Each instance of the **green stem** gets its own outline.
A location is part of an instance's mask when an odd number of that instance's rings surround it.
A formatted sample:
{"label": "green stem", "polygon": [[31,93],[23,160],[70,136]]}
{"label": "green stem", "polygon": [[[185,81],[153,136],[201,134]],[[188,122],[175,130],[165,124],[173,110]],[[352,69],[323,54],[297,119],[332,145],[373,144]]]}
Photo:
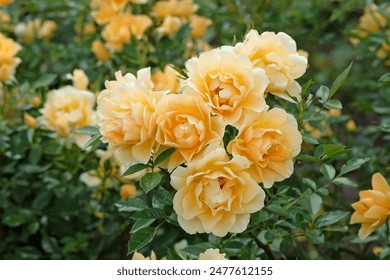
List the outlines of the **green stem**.
{"label": "green stem", "polygon": [[260,241],[254,233],[251,233],[251,235],[256,244],[265,251],[265,252],[271,260],[275,260],[275,258],[271,250],[268,245],[265,244]]}

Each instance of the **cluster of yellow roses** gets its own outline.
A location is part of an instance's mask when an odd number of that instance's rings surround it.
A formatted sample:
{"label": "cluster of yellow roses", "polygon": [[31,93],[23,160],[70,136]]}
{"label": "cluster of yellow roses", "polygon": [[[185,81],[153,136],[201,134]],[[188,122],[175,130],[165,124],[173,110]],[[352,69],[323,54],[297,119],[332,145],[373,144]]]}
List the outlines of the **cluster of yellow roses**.
{"label": "cluster of yellow roses", "polygon": [[[171,184],[177,191],[173,202],[180,226],[188,233],[205,232],[224,237],[229,232],[238,233],[245,230],[249,222],[250,214],[259,210],[264,206],[265,193],[258,184],[262,183],[266,189],[292,175],[293,169],[293,158],[299,154],[302,140],[294,117],[281,108],[270,109],[266,102],[266,92],[291,101],[300,99],[301,88],[295,79],[303,75],[307,67],[307,59],[297,53],[295,41],[285,33],[265,32],[261,34],[252,29],[246,36],[244,41],[233,46],[224,46],[201,54],[186,63],[187,79],[181,82],[181,90],[177,92],[155,91],[149,68],[139,70],[137,75],[116,73],[116,80],[106,82],[106,88],[98,95],[97,122],[104,142],[108,144],[122,165],[129,166],[138,163],[147,163],[167,149],[175,148],[175,152],[159,166],[171,172]],[[239,130],[237,136],[224,149],[223,138],[227,124]]]}
{"label": "cluster of yellow roses", "polygon": [[[99,59],[103,61],[109,60],[110,52],[121,52],[124,46],[131,43],[132,35],[138,39],[142,38],[146,30],[153,25],[153,19],[147,15],[134,15],[127,5],[128,3],[141,4],[146,4],[149,0],[91,0],[91,6],[92,10],[91,14],[97,24],[103,26],[102,37],[105,40],[106,44],[99,40],[95,40],[92,44],[92,50]],[[199,7],[190,0],[169,0],[167,1],[158,1],[152,9],[151,14],[156,21],[157,26],[156,31],[156,35],[161,36],[168,35],[168,36],[176,34],[184,23],[189,23],[191,30],[190,34],[192,38],[202,38],[206,32],[207,28],[211,23],[210,19],[194,14]]]}
{"label": "cluster of yellow roses", "polygon": [[[362,39],[370,35],[375,34],[382,31],[386,34],[387,39],[382,40],[379,49],[374,48],[377,57],[385,62],[386,65],[390,65],[390,61],[389,57],[390,51],[390,46],[389,42],[390,36],[390,24],[389,18],[390,6],[385,10],[381,10],[378,6],[371,2],[364,10],[364,14],[360,18],[358,27],[352,31],[356,35]],[[359,38],[352,38],[351,41],[356,46],[359,42]]]}

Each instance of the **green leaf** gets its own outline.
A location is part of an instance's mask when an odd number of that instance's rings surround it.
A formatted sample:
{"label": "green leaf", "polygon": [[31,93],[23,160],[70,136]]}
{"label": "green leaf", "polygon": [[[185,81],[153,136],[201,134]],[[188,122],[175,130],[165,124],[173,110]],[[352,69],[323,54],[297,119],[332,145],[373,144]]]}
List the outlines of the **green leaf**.
{"label": "green leaf", "polygon": [[328,227],[322,228],[323,231],[338,232],[346,232],[348,230],[348,226],[330,226],[332,227]]}
{"label": "green leaf", "polygon": [[341,171],[340,175],[342,175],[350,172],[359,168],[364,164],[370,160],[370,158],[361,158],[357,159],[352,159],[347,162],[341,167]]}
{"label": "green leaf", "polygon": [[5,217],[3,220],[3,224],[4,224],[10,227],[18,227],[31,221],[32,217],[30,211],[24,210],[23,209],[19,211],[19,212],[7,215]]}
{"label": "green leaf", "polygon": [[324,243],[324,234],[319,230],[311,230],[305,233],[307,238],[313,243],[316,244],[320,244]]}
{"label": "green leaf", "polygon": [[167,216],[163,210],[159,209],[152,208],[148,208],[140,211],[134,214],[131,218],[136,219],[155,219],[164,218]]}
{"label": "green leaf", "polygon": [[83,148],[83,151],[87,149],[87,148],[96,144],[101,139],[102,135],[98,134],[93,136],[85,143],[85,144]]}
{"label": "green leaf", "polygon": [[318,188],[316,183],[314,183],[316,182],[308,178],[303,178],[303,183],[308,186],[313,190],[316,190]]}
{"label": "green leaf", "polygon": [[57,75],[55,74],[47,73],[42,75],[36,80],[32,83],[32,87],[34,88],[38,88],[47,86],[51,85],[54,80],[56,79]]}
{"label": "green leaf", "polygon": [[332,166],[327,164],[323,164],[320,169],[320,172],[327,178],[325,179],[331,180],[335,177],[336,173],[335,168]]}
{"label": "green leaf", "polygon": [[323,146],[323,151],[327,156],[328,158],[332,158],[345,153],[349,152],[351,150],[344,149],[347,147],[340,145],[332,144],[328,144]]}
{"label": "green leaf", "polygon": [[37,164],[40,160],[42,155],[42,146],[40,145],[34,145],[31,149],[28,157],[29,161],[33,164]]}
{"label": "green leaf", "polygon": [[167,252],[166,259],[169,260],[183,260],[181,256],[180,256],[173,250],[169,248],[167,248]]}
{"label": "green leaf", "polygon": [[171,148],[169,149],[164,151],[158,155],[154,162],[154,165],[157,165],[162,162],[173,154],[176,150],[175,148]]}
{"label": "green leaf", "polygon": [[148,207],[145,201],[144,201],[139,198],[131,198],[124,201],[121,201],[114,204],[117,208],[118,206],[118,211],[122,212],[126,212],[139,211],[147,208]]}
{"label": "green leaf", "polygon": [[272,212],[281,216],[288,217],[290,215],[288,211],[284,208],[279,205],[275,204],[268,205],[266,209],[271,212]]}
{"label": "green leaf", "polygon": [[137,163],[137,164],[130,166],[123,174],[123,176],[129,175],[140,171],[149,167],[148,165],[141,163]]}
{"label": "green leaf", "polygon": [[384,83],[390,83],[390,72],[388,73],[387,73],[381,76],[378,81]]}
{"label": "green leaf", "polygon": [[147,193],[159,185],[160,181],[161,183],[162,176],[160,173],[156,172],[151,172],[153,173],[148,173],[143,176],[140,181],[141,188]]}
{"label": "green leaf", "polygon": [[344,82],[348,75],[351,69],[353,63],[351,63],[336,79],[333,83],[330,90],[330,98],[332,98],[337,91]]}
{"label": "green leaf", "polygon": [[242,247],[241,254],[241,259],[244,260],[254,260],[256,256],[258,248],[254,241],[250,241],[252,242],[249,242],[245,245]]}
{"label": "green leaf", "polygon": [[302,133],[302,138],[304,142],[316,145],[319,144],[318,140],[313,137],[312,135],[305,133],[303,135]]}
{"label": "green leaf", "polygon": [[330,92],[329,88],[323,85],[322,84],[318,90],[317,90],[316,95],[319,99],[319,102],[323,104],[324,103],[328,100]]}
{"label": "green leaf", "polygon": [[27,226],[27,230],[30,234],[34,234],[39,230],[40,224],[37,222],[33,222],[31,223]]}
{"label": "green leaf", "polygon": [[349,214],[349,212],[343,211],[331,211],[319,217],[315,222],[318,227],[324,227],[335,224],[344,218]]}
{"label": "green leaf", "polygon": [[129,255],[138,250],[144,247],[150,243],[153,239],[156,233],[156,228],[152,227],[146,227],[136,232],[131,234],[130,239],[128,245],[128,250],[127,254]]}
{"label": "green leaf", "polygon": [[321,160],[316,157],[308,155],[304,155],[302,154],[303,155],[298,155],[296,158],[297,161],[303,161],[316,162],[318,163],[323,162]]}
{"label": "green leaf", "polygon": [[342,104],[339,100],[335,99],[331,99],[333,100],[328,100],[324,105],[325,108],[330,109],[341,109],[343,108]]}
{"label": "green leaf", "polygon": [[208,249],[212,247],[212,244],[208,243],[200,243],[196,245],[192,245],[188,246],[185,248],[181,250],[181,252],[192,255],[198,257],[200,253],[203,253]]}
{"label": "green leaf", "polygon": [[344,177],[341,177],[334,179],[332,182],[338,185],[344,185],[352,187],[357,187],[357,184],[352,181],[351,179]]}
{"label": "green leaf", "polygon": [[147,227],[152,224],[155,220],[156,219],[136,219],[131,229],[130,233],[134,233],[142,229]]}
{"label": "green leaf", "polygon": [[310,199],[310,206],[312,215],[314,215],[321,209],[322,205],[322,200],[323,202],[322,197],[315,193],[312,193],[310,196],[309,201]]}
{"label": "green leaf", "polygon": [[73,131],[73,133],[77,134],[96,135],[100,134],[99,128],[94,126],[85,126],[80,128],[79,128]]}

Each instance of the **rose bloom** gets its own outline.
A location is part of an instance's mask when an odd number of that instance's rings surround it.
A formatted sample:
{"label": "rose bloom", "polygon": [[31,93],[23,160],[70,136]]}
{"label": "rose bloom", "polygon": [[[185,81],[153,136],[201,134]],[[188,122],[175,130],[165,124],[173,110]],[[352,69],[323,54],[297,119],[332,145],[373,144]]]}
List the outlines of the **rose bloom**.
{"label": "rose bloom", "polygon": [[120,195],[123,200],[127,200],[129,198],[134,198],[136,196],[137,188],[132,184],[124,184],[123,186],[122,184],[120,191]]}
{"label": "rose bloom", "polygon": [[129,73],[123,76],[120,71],[115,73],[116,81],[106,81],[105,85],[106,89],[101,92],[98,97],[97,120],[102,136],[102,141],[108,144],[114,151],[116,157],[122,165],[127,167],[136,163],[147,163],[151,156],[155,142],[155,138],[157,126],[155,119],[155,107],[157,102],[161,97],[163,93],[152,91],[153,86],[150,75],[150,68],[145,68],[138,71],[137,77]]}
{"label": "rose bloom", "polygon": [[163,73],[160,69],[154,73],[151,78],[154,84],[154,88],[153,89],[157,91],[162,91],[169,90],[170,93],[177,93],[180,89],[180,78],[178,77],[179,73],[170,65],[165,65]]}
{"label": "rose bloom", "polygon": [[372,177],[372,190],[366,190],[359,193],[360,201],[351,204],[355,211],[351,217],[350,224],[360,223],[362,224],[359,233],[359,238],[364,239],[369,235],[380,227],[386,222],[390,215],[390,189],[388,184],[383,176],[379,173],[375,173]]}
{"label": "rose bloom", "polygon": [[180,29],[182,25],[182,21],[180,18],[171,16],[166,16],[168,17],[165,17],[161,25],[156,29],[157,33],[161,35],[166,35],[170,36],[176,34]]}
{"label": "rose bloom", "polygon": [[[43,107],[40,111],[42,115],[42,122],[48,129],[56,131],[56,132],[59,137],[66,137],[74,130],[81,127],[89,125],[94,125],[95,121],[95,113],[93,110],[95,100],[92,92],[78,89],[72,86],[63,86],[65,87],[50,91],[47,95],[47,99]],[[85,135],[74,135],[77,145],[82,146],[90,138]]]}
{"label": "rose bloom", "polygon": [[215,249],[209,248],[211,249],[208,249],[204,252],[199,254],[199,260],[227,260],[226,255],[225,253],[221,254],[219,250],[220,249]]}
{"label": "rose bloom", "polygon": [[93,18],[99,25],[103,25],[108,23],[114,19],[116,17],[122,13],[127,2],[127,0],[125,1],[105,0],[98,2],[94,3],[93,7],[94,11],[93,10],[91,14]]}
{"label": "rose bloom", "polygon": [[308,62],[306,57],[297,53],[297,47],[295,42],[287,33],[280,32],[276,34],[273,32],[265,32],[259,35],[256,30],[251,30],[246,36],[243,43],[239,43],[234,47],[237,53],[247,55],[252,62],[254,66],[264,69],[270,81],[266,91],[285,99],[292,101],[291,97],[294,97],[300,101],[301,86],[295,80],[303,75],[306,71]]}
{"label": "rose bloom", "polygon": [[152,11],[152,15],[157,18],[164,18],[168,16],[174,16],[184,18],[188,17],[191,14],[197,11],[198,7],[198,5],[193,3],[193,0],[169,0],[167,1],[158,1],[154,6]]}
{"label": "rose bloom", "polygon": [[102,36],[107,42],[108,47],[114,51],[121,52],[124,44],[129,44],[131,41],[131,21],[132,15],[129,13],[125,13],[127,14],[119,15],[112,19],[104,28],[102,32]]}
{"label": "rose bloom", "polygon": [[88,88],[89,80],[85,73],[82,69],[74,69],[73,73],[71,74],[67,74],[67,78],[72,80],[73,84],[74,87],[81,90],[85,90]]}
{"label": "rose bloom", "polygon": [[212,24],[212,21],[209,19],[203,16],[199,16],[199,15],[194,14],[190,16],[190,24],[191,32],[190,34],[192,38],[196,38],[197,39],[203,38],[207,30],[208,26]]}
{"label": "rose bloom", "polygon": [[151,26],[153,22],[152,22],[151,18],[145,15],[133,15],[132,18],[130,27],[133,35],[138,38],[141,38],[147,29]]}
{"label": "rose bloom", "polygon": [[151,251],[151,253],[150,257],[145,257],[143,254],[139,253],[136,251],[133,255],[132,260],[157,260],[156,255],[154,251]]}
{"label": "rose bloom", "polygon": [[184,82],[184,85],[194,89],[205,101],[209,103],[214,113],[222,116],[228,124],[234,125],[240,118],[244,109],[252,110],[256,112],[260,112],[267,108],[264,97],[264,91],[269,82],[264,70],[259,68],[253,69],[251,62],[246,55],[239,55],[235,53],[232,47],[225,46],[221,48],[211,50],[200,54],[199,58],[193,58],[187,61],[186,66],[189,78]]}
{"label": "rose bloom", "polygon": [[249,159],[251,165],[248,171],[257,182],[262,182],[265,188],[270,188],[273,184],[291,176],[293,169],[293,158],[299,154],[301,148],[302,138],[297,126],[296,119],[281,108],[276,108],[257,114],[249,111],[245,115],[238,133],[237,137],[229,143],[227,148],[228,152],[235,156],[241,155]]}
{"label": "rose bloom", "polygon": [[14,77],[15,70],[21,61],[20,58],[15,57],[17,53],[21,50],[21,46],[11,39],[6,37],[0,32],[0,82],[4,82],[9,80]]}
{"label": "rose bloom", "polygon": [[13,0],[0,0],[0,7],[4,7],[7,6],[13,2]]}
{"label": "rose bloom", "polygon": [[210,108],[207,103],[203,102],[199,96],[184,93],[182,94],[173,94],[165,96],[158,103],[156,107],[156,116],[157,128],[156,141],[161,145],[161,149],[174,147],[176,150],[170,157],[168,161],[168,170],[170,171],[182,163],[191,161],[193,157],[203,151],[209,143],[216,142],[221,142],[224,134],[225,124],[220,116],[211,116]]}
{"label": "rose bloom", "polygon": [[111,54],[108,48],[105,46],[103,42],[99,40],[94,40],[96,41],[93,41],[91,48],[96,57],[103,62],[104,62],[108,61],[111,57]]}
{"label": "rose bloom", "polygon": [[228,232],[235,233],[239,233],[244,231],[247,227],[251,214],[263,208],[264,204],[265,193],[262,189],[246,170],[250,164],[246,157],[238,156],[230,160],[223,147],[214,147],[217,145],[211,145],[205,151],[203,155],[191,160],[186,167],[179,167],[175,169],[171,175],[171,184],[177,191],[173,200],[173,207],[178,216],[178,221],[181,227],[189,234],[202,233],[212,233],[217,236],[224,237]]}

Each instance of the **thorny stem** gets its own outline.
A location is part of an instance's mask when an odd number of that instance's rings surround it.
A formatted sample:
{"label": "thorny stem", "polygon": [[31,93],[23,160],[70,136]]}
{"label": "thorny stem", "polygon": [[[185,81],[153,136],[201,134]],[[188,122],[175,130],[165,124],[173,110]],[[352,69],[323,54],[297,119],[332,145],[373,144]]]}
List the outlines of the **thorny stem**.
{"label": "thorny stem", "polygon": [[265,244],[260,241],[254,233],[251,233],[251,235],[257,245],[265,251],[268,256],[271,260],[275,260],[275,258],[271,250],[268,245]]}

